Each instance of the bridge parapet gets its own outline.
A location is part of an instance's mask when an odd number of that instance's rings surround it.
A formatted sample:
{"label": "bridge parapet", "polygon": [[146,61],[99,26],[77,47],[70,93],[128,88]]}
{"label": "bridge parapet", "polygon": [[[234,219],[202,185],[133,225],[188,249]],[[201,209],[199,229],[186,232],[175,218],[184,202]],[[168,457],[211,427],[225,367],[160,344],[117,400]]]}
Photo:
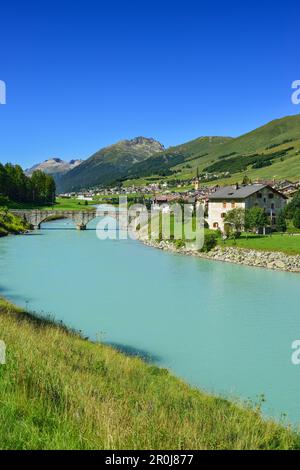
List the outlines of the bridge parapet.
{"label": "bridge parapet", "polygon": [[95,209],[96,210],[82,210],[78,211],[74,210],[11,210],[12,213],[17,216],[24,220],[29,224],[35,229],[40,229],[42,223],[48,220],[56,218],[66,219],[70,219],[75,223],[77,230],[85,230],[88,223],[97,217],[106,216],[112,217],[118,219],[119,215],[119,211],[103,211]]}

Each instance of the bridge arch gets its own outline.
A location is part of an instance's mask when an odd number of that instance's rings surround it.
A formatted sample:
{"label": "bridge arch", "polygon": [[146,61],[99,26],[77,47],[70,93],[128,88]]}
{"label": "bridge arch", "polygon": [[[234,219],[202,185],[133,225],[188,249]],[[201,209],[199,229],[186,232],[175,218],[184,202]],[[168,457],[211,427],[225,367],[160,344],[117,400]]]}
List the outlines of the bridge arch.
{"label": "bridge arch", "polygon": [[76,229],[76,227],[75,223],[73,219],[69,217],[61,215],[62,216],[48,216],[42,220],[41,220],[39,224],[35,229],[42,229],[43,224],[47,223],[48,222],[52,222],[61,220],[62,221],[66,221],[66,225],[68,220],[70,224],[72,229]]}

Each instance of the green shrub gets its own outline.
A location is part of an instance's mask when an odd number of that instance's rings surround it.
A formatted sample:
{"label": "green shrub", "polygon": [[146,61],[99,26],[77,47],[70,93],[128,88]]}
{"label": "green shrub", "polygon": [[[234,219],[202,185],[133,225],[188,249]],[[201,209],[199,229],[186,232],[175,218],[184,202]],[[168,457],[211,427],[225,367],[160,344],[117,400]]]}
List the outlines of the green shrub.
{"label": "green shrub", "polygon": [[213,234],[209,233],[211,234],[206,234],[204,238],[204,244],[201,250],[199,251],[204,252],[208,252],[215,248],[217,244],[217,234]]}
{"label": "green shrub", "polygon": [[262,168],[273,165],[271,160],[267,160],[261,159],[262,160],[258,161],[254,164],[252,166],[253,169],[258,169]]}
{"label": "green shrub", "polygon": [[8,212],[9,211],[5,208],[0,208],[0,236],[2,237],[9,234],[9,233],[13,234],[17,234],[25,231],[28,229],[28,225],[21,219]]}
{"label": "green shrub", "polygon": [[174,243],[177,249],[179,249],[185,247],[185,241],[182,239],[178,239],[174,241]]}

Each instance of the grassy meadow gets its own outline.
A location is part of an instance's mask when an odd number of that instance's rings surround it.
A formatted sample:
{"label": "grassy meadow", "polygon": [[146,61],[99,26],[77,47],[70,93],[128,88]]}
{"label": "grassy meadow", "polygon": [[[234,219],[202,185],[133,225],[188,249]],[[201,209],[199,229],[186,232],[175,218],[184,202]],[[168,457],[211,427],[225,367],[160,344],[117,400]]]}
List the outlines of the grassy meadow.
{"label": "grassy meadow", "polygon": [[[96,204],[111,204],[112,196],[104,196],[95,197],[93,201],[81,201],[76,198],[65,198],[57,197],[55,203],[50,205],[46,205],[27,203],[9,202],[7,205],[9,209],[32,210],[38,209],[45,210],[79,210],[77,211],[86,210],[92,210]],[[129,201],[133,197],[137,197],[137,195],[131,195],[127,195]],[[114,200],[118,201],[118,196],[114,196]]]}
{"label": "grassy meadow", "polygon": [[80,201],[75,198],[57,198],[55,204],[47,205],[28,203],[9,202],[7,205],[9,209],[32,210],[36,209],[47,210],[81,210],[92,209],[92,205],[96,203],[88,201],[86,205],[84,201]]}
{"label": "grassy meadow", "polygon": [[[211,229],[204,229],[204,234],[205,238],[212,236],[216,237],[216,243],[222,247],[233,247],[251,250],[275,252],[282,252],[291,255],[300,255],[300,230],[295,228],[290,221],[288,224],[288,231],[285,233],[280,233],[276,232],[266,235],[260,235],[253,233],[248,233],[244,232],[240,237],[235,239],[231,238],[224,240],[219,232]],[[176,219],[172,214],[169,220],[169,215],[160,215],[159,219],[157,237],[158,240],[162,239],[162,230],[163,226],[168,228],[171,240],[174,235],[175,231],[182,233],[181,221],[176,221]],[[183,228],[186,239],[191,241],[193,238],[193,234],[192,230],[195,230],[195,217],[193,217],[192,224],[186,223]],[[151,235],[151,225],[148,228],[148,235],[154,238],[156,233],[155,230]],[[179,239],[177,242],[178,247],[182,246]]]}
{"label": "grassy meadow", "polygon": [[251,233],[247,234],[243,233],[240,238],[236,239],[229,239],[224,242],[220,239],[218,241],[220,246],[231,246],[245,249],[262,251],[277,252],[281,252],[285,253],[289,255],[300,255],[300,234],[293,234],[285,233],[287,234],[274,233],[271,235],[256,235]]}
{"label": "grassy meadow", "polygon": [[6,449],[206,449],[300,449],[300,436],[290,429],[262,418],[259,408],[252,408],[232,403],[222,398],[213,397],[192,388],[166,370],[144,362],[140,358],[129,357],[103,344],[93,344],[63,327],[33,316],[0,299],[0,338],[7,344],[6,365],[0,365],[0,448]]}

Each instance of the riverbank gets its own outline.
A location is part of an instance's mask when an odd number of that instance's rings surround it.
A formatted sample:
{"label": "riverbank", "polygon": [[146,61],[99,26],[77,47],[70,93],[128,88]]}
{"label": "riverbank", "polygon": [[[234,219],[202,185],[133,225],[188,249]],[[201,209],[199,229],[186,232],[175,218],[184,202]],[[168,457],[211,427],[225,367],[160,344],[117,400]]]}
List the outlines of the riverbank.
{"label": "riverbank", "polygon": [[156,248],[174,253],[202,258],[212,260],[242,265],[272,269],[273,270],[300,273],[300,255],[288,255],[282,252],[260,251],[251,249],[247,249],[224,246],[217,246],[208,252],[202,252],[191,250],[185,247],[178,248],[173,242],[162,240],[164,241],[154,241],[143,238],[139,240],[146,245],[151,247]]}
{"label": "riverbank", "polygon": [[1,339],[5,341],[7,348],[7,364],[0,366],[0,385],[2,398],[0,408],[0,445],[2,449],[291,449],[300,448],[300,436],[290,430],[262,417],[259,410],[240,406],[223,399],[208,395],[192,388],[173,376],[166,370],[147,364],[138,358],[127,356],[106,345],[91,343],[64,327],[31,315],[0,298],[0,323]]}
{"label": "riverbank", "polygon": [[12,214],[6,210],[0,208],[0,238],[6,236],[10,234],[14,234],[15,235],[24,233],[28,231],[29,230],[29,226],[24,221],[17,217]]}

